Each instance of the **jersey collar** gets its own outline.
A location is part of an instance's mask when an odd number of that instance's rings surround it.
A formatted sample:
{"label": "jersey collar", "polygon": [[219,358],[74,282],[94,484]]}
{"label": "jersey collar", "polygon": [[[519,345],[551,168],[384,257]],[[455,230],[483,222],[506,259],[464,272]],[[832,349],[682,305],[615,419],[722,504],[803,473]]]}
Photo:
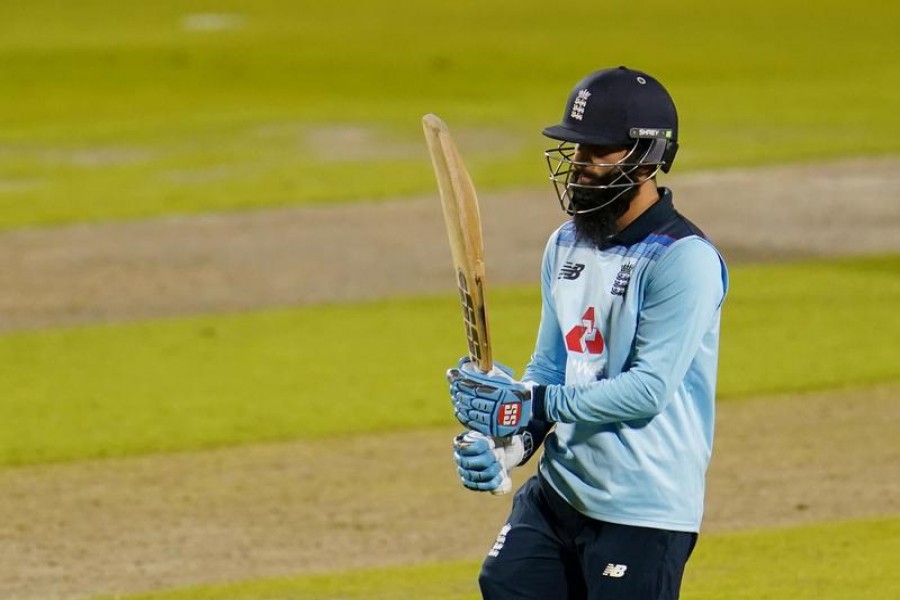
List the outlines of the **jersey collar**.
{"label": "jersey collar", "polygon": [[660,186],[659,191],[660,199],[641,214],[631,223],[627,227],[610,238],[610,245],[617,245],[630,246],[643,240],[650,234],[657,230],[676,214],[673,203],[671,190]]}

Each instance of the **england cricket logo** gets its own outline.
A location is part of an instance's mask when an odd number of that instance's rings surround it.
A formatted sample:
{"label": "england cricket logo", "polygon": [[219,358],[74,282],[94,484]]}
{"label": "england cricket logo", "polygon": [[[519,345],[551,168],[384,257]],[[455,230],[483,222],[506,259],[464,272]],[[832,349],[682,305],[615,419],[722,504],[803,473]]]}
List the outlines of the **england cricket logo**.
{"label": "england cricket logo", "polygon": [[573,103],[573,106],[570,115],[571,118],[581,121],[585,112],[587,101],[591,94],[587,89],[584,89],[579,91]]}
{"label": "england cricket logo", "polygon": [[488,554],[488,556],[493,557],[497,557],[505,544],[507,535],[511,529],[511,525],[507,522],[501,529],[491,549]]}
{"label": "england cricket logo", "polygon": [[610,292],[613,295],[624,296],[631,278],[635,265],[632,263],[624,263],[621,267],[612,285]]}

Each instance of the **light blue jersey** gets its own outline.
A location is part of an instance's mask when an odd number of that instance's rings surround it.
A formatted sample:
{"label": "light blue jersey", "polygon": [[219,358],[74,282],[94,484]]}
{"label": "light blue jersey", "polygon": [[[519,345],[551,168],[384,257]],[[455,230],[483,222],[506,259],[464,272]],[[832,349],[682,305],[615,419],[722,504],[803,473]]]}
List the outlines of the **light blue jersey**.
{"label": "light blue jersey", "polygon": [[535,393],[543,396],[545,413],[556,429],[546,439],[539,471],[565,500],[581,513],[602,521],[678,531],[699,531],[703,510],[705,475],[713,444],[720,310],[727,288],[727,269],[718,252],[695,226],[674,210],[670,190],[660,188],[661,199],[601,249],[576,240],[573,223],[566,223],[550,237],[542,263],[542,313],[536,348],[523,378],[541,384]]}

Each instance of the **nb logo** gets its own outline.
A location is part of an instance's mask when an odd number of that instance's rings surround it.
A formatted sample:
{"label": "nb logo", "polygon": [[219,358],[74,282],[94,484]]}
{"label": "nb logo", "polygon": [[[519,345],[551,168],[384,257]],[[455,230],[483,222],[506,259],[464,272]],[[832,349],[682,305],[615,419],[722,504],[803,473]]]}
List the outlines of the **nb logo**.
{"label": "nb logo", "polygon": [[627,569],[627,565],[608,563],[601,575],[604,576],[616,578],[620,578],[624,576]]}
{"label": "nb logo", "polygon": [[585,268],[585,264],[570,262],[566,262],[561,269],[558,276],[558,279],[574,280],[577,279]]}

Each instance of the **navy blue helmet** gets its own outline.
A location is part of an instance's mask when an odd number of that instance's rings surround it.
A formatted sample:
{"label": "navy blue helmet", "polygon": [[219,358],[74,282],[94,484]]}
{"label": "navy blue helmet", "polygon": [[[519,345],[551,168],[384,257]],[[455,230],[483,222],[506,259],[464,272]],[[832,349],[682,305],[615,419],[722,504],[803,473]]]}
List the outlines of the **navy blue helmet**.
{"label": "navy blue helmet", "polygon": [[[576,208],[571,201],[572,188],[621,189],[622,194],[656,175],[659,170],[668,173],[677,151],[678,119],[674,102],[664,87],[653,77],[643,72],[621,66],[594,72],[578,82],[569,96],[561,123],[544,128],[543,135],[561,142],[558,147],[545,152],[553,181],[564,210],[570,214],[595,210],[603,206],[597,206],[584,210]],[[610,148],[628,149],[627,155],[616,163],[592,164],[616,169],[618,175],[603,185],[577,183],[577,175],[582,165],[573,159],[577,143]]]}

